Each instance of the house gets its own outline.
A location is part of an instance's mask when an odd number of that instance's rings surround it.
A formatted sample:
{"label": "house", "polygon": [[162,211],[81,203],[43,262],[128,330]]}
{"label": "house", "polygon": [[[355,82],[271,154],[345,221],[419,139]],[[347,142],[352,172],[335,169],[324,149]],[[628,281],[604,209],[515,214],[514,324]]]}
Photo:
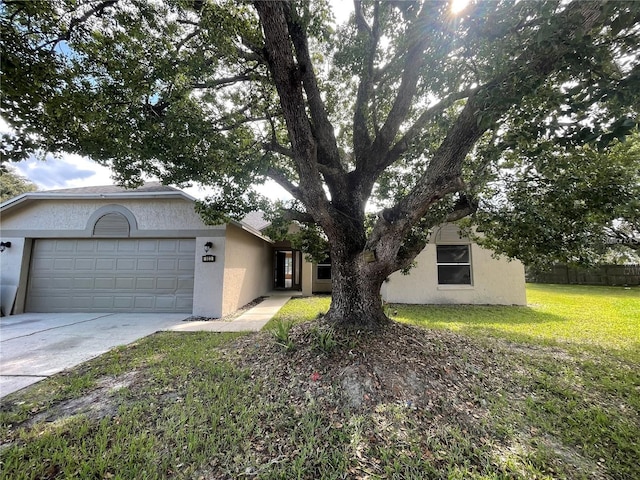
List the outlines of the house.
{"label": "house", "polygon": [[271,280],[272,241],[248,225],[237,222],[213,226],[205,225],[194,209],[194,199],[182,191],[152,182],[133,191],[114,186],[78,188],[46,192],[25,193],[0,205],[1,241],[12,245],[0,254],[3,309],[4,313],[96,311],[182,312],[200,316],[221,317],[269,291]]}
{"label": "house", "polygon": [[[329,259],[316,265],[307,262],[302,253],[285,242],[275,242],[260,233],[266,224],[259,215],[250,215],[244,221],[212,226],[204,224],[194,210],[194,199],[180,190],[150,182],[134,191],[114,186],[78,188],[22,194],[0,205],[1,250],[0,259],[0,298],[3,313],[96,311],[115,312],[182,312],[198,316],[217,318],[229,314],[254,299],[276,289],[301,291],[304,295],[331,290],[331,265]],[[524,270],[521,264],[492,258],[491,253],[460,237],[455,226],[441,227],[432,237],[432,243],[417,258],[417,266],[408,277],[395,273],[383,287],[382,294],[387,301],[409,303],[451,303],[524,304]]]}

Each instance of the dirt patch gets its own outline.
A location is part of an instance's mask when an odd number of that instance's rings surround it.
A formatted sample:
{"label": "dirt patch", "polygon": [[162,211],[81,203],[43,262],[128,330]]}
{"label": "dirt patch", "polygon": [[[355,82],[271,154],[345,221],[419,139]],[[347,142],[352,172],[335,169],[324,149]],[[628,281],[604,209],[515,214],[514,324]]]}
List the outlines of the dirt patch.
{"label": "dirt patch", "polygon": [[53,422],[74,416],[82,415],[92,420],[98,420],[116,415],[120,402],[116,395],[116,391],[134,384],[137,376],[136,372],[129,372],[123,375],[115,377],[105,377],[100,380],[96,387],[83,396],[58,403],[51,408],[35,415],[25,422],[24,426],[32,426],[41,422]]}
{"label": "dirt patch", "polygon": [[[510,450],[512,440],[495,431],[490,406],[493,397],[526,398],[526,389],[512,378],[519,366],[511,363],[518,357],[528,353],[533,356],[557,356],[560,352],[555,349],[533,348],[531,352],[511,351],[512,344],[498,340],[477,340],[445,330],[428,330],[391,321],[379,332],[333,332],[336,345],[327,352],[320,347],[319,332],[333,331],[321,320],[295,326],[289,332],[294,348],[286,349],[268,332],[242,337],[227,348],[241,366],[250,369],[252,377],[264,384],[261,401],[276,402],[284,395],[287,403],[300,413],[313,403],[328,415],[332,425],[342,425],[361,415],[368,415],[374,424],[359,449],[364,452],[366,442],[403,442],[402,436],[408,432],[420,432],[417,442],[439,435],[453,426],[471,438],[493,445],[497,455]],[[587,478],[603,478],[598,469],[573,449],[547,447],[567,464],[572,465]],[[281,450],[286,451],[288,445],[280,445]],[[523,448],[535,448],[530,443]]]}
{"label": "dirt patch", "polygon": [[[262,395],[266,401],[277,401],[277,396],[286,391],[288,404],[302,412],[310,402],[316,404],[338,424],[348,422],[347,417],[376,411],[383,418],[400,408],[410,416],[414,431],[427,432],[437,427],[439,421],[460,425],[463,429],[481,436],[487,427],[488,410],[486,396],[502,389],[504,378],[498,372],[504,368],[504,357],[488,351],[478,352],[478,345],[459,335],[447,331],[427,330],[390,321],[380,332],[336,332],[321,320],[295,326],[289,334],[295,348],[286,351],[268,332],[241,338],[231,347],[242,367],[250,369],[253,377],[265,385]],[[319,347],[319,332],[332,331],[336,345],[328,352]]]}

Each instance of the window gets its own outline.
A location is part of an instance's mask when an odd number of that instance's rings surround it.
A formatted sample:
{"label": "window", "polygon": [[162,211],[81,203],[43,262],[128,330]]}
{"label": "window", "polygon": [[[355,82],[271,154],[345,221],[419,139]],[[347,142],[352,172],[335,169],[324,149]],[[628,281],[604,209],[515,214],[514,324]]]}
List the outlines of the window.
{"label": "window", "polygon": [[437,245],[438,284],[443,285],[471,285],[471,275],[470,252],[469,245]]}
{"label": "window", "polygon": [[326,257],[326,258],[317,264],[317,280],[331,280],[332,276],[331,266],[331,262],[330,257]]}

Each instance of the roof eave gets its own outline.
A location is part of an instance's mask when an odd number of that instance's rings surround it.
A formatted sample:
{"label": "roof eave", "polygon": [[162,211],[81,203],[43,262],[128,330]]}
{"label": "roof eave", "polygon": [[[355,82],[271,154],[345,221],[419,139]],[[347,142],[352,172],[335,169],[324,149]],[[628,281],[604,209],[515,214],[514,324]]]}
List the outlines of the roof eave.
{"label": "roof eave", "polygon": [[0,204],[0,212],[4,212],[13,208],[27,201],[42,200],[93,200],[116,199],[156,198],[181,198],[187,201],[196,202],[195,198],[180,190],[175,191],[157,192],[134,192],[102,193],[85,193],[87,194],[77,193],[59,194],[44,192],[29,192],[20,195]]}
{"label": "roof eave", "polygon": [[233,225],[271,244],[276,243],[271,239],[262,234],[260,231],[246,224],[236,220],[231,219],[228,223]]}

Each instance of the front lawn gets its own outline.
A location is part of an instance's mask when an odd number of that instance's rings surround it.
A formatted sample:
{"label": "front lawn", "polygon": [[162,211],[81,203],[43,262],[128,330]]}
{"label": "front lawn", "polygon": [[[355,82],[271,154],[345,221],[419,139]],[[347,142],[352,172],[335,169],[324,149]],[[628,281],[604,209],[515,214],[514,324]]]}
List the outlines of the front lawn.
{"label": "front lawn", "polygon": [[510,339],[540,342],[548,344],[595,345],[618,350],[640,361],[640,288],[634,288],[563,285],[527,284],[527,307],[459,306],[452,305],[425,306],[391,305],[387,308],[393,319],[427,327],[445,328],[466,333],[499,336]]}
{"label": "front lawn", "polygon": [[[0,479],[96,478],[193,479],[257,478],[262,479],[386,479],[605,479],[640,478],[640,367],[637,356],[638,334],[635,312],[640,306],[638,291],[563,286],[529,285],[530,307],[387,307],[398,321],[378,333],[358,332],[343,334],[314,319],[328,308],[329,297],[299,298],[288,303],[270,325],[286,342],[267,331],[256,334],[160,333],[109,353],[0,400]],[[590,333],[574,332],[581,323]]]}
{"label": "front lawn", "polygon": [[[385,307],[387,315],[395,320],[431,328],[444,328],[469,334],[501,337],[507,339],[552,345],[562,343],[570,345],[610,347],[622,354],[629,355],[640,362],[640,288],[607,287],[570,285],[527,284],[527,307],[448,305],[402,305],[390,304]],[[306,298],[296,298],[289,302],[265,328],[270,329],[280,322],[312,320],[329,309],[330,296],[315,296]]]}

